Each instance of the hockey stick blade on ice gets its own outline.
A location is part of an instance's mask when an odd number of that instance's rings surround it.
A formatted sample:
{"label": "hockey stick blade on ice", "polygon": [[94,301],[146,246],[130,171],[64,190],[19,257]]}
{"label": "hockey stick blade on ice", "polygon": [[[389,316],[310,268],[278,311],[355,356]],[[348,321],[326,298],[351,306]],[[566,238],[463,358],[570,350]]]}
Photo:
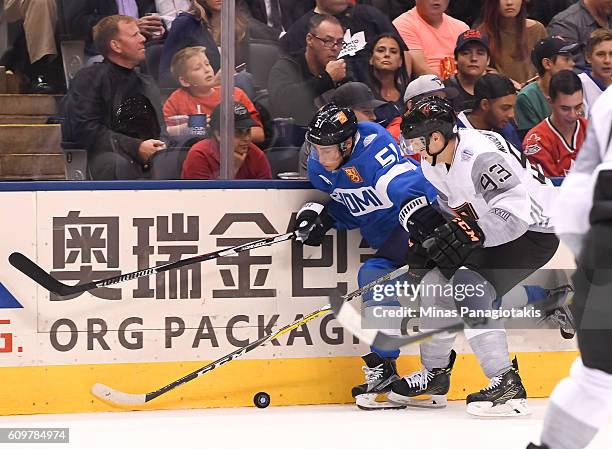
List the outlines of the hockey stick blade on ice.
{"label": "hockey stick blade on ice", "polygon": [[218,258],[237,255],[238,253],[274,244],[295,238],[296,234],[292,232],[271,237],[264,238],[229,248],[168,263],[96,281],[79,284],[73,286],[62,283],[47,272],[22,253],[14,252],[9,257],[9,261],[14,267],[46,289],[59,296],[65,296],[79,294],[91,290],[167,271],[188,265]]}
{"label": "hockey stick blade on ice", "polygon": [[[319,309],[283,327],[276,331],[262,337],[244,347],[238,349],[154,391],[142,394],[134,394],[122,392],[100,383],[93,385],[91,392],[95,396],[109,403],[120,406],[140,406],[166,393],[211,371],[220,366],[240,357],[249,352],[305,324],[318,317],[326,314],[331,311],[331,305],[327,304]],[[402,267],[367,284],[360,288],[341,297],[341,301],[349,301],[371,289],[376,285],[394,278],[406,271],[407,267]]]}

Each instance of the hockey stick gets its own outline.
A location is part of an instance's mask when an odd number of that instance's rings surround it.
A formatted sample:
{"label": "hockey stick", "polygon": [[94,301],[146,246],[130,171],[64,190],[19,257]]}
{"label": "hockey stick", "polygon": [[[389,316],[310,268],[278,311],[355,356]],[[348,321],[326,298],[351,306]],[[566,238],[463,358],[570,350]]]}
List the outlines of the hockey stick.
{"label": "hockey stick", "polygon": [[[275,332],[270,333],[249,344],[230,353],[190,373],[185,376],[166,385],[157,390],[142,394],[132,394],[119,391],[100,383],[93,384],[91,392],[95,396],[114,405],[142,405],[170,391],[179,386],[191,381],[220,366],[242,356],[269,341],[276,339],[286,333],[301,326],[318,317],[327,314],[331,310],[331,305],[327,304],[319,309],[281,328]],[[363,294],[379,284],[394,278],[406,271],[408,267],[404,266],[399,268],[392,272],[380,277],[360,288],[341,297],[341,301],[349,301]]]}
{"label": "hockey stick", "polygon": [[188,265],[227,256],[234,256],[242,252],[270,245],[292,239],[296,237],[296,232],[284,234],[257,240],[229,248],[176,261],[124,274],[101,280],[79,284],[72,286],[60,282],[22,253],[14,252],[9,256],[9,261],[14,267],[46,289],[60,296],[65,296],[82,293],[93,289],[107,286],[167,271]]}

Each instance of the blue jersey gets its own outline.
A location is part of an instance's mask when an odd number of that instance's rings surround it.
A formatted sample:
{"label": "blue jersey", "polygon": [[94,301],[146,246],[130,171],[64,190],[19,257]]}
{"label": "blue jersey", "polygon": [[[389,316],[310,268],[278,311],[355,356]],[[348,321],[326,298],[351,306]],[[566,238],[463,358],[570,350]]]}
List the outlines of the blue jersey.
{"label": "blue jersey", "polygon": [[369,122],[359,122],[352,153],[348,161],[333,172],[327,171],[318,161],[314,151],[310,155],[308,162],[308,175],[311,182],[317,189],[329,193],[333,201],[327,205],[328,211],[335,221],[334,225],[335,229],[351,229],[360,228],[363,237],[371,247],[377,249],[383,244],[398,225],[399,211],[404,201],[425,195],[432,203],[436,197],[436,190],[425,178],[417,161],[403,157],[393,137],[380,125]]}

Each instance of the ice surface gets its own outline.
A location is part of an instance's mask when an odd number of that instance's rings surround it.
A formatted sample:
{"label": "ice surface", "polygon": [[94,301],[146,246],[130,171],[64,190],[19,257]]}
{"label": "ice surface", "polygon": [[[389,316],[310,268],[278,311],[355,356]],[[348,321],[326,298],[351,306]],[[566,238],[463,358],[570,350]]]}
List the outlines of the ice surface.
{"label": "ice surface", "polygon": [[[437,410],[409,409],[403,410],[366,412],[349,405],[252,408],[127,412],[88,414],[19,416],[0,417],[0,427],[70,427],[70,444],[61,444],[61,448],[97,449],[155,449],[216,449],[220,448],[251,449],[280,447],[288,449],[390,449],[394,448],[419,449],[525,449],[529,440],[538,441],[547,400],[529,400],[534,415],[520,418],[492,419],[477,419],[466,414],[464,402],[450,402],[448,408]],[[588,449],[612,449],[612,416],[609,422]],[[14,446],[18,449],[40,446],[20,444]]]}

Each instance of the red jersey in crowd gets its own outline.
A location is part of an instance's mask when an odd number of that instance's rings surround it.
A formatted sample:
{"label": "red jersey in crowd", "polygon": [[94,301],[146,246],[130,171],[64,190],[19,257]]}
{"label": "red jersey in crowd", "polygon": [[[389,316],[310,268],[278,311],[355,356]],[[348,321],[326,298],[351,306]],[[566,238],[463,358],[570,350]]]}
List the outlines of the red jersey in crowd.
{"label": "red jersey in crowd", "polygon": [[[198,113],[198,106],[200,106],[200,113],[210,115],[215,108],[221,101],[221,88],[218,86],[210,90],[210,95],[200,96],[195,96],[183,88],[176,89],[168,98],[164,104],[163,109],[164,118],[168,127],[172,125],[169,117],[181,115],[192,115]],[[239,88],[234,88],[234,100],[244,105],[250,113],[252,118],[262,127],[261,118],[257,110],[244,91]]]}
{"label": "red jersey in crowd", "polygon": [[571,142],[566,142],[561,133],[554,127],[549,118],[546,118],[527,133],[523,142],[523,152],[531,163],[540,165],[545,176],[550,177],[562,177],[567,175],[585,138],[587,125],[587,120],[583,118],[579,118]]}
{"label": "red jersey in crowd", "polygon": [[[183,164],[181,178],[184,179],[218,179],[220,172],[220,146],[217,140],[212,138],[200,141],[191,147]],[[251,143],[249,146],[247,156],[237,173],[235,174],[234,179],[272,179],[271,167],[263,151],[259,149],[256,145]]]}

